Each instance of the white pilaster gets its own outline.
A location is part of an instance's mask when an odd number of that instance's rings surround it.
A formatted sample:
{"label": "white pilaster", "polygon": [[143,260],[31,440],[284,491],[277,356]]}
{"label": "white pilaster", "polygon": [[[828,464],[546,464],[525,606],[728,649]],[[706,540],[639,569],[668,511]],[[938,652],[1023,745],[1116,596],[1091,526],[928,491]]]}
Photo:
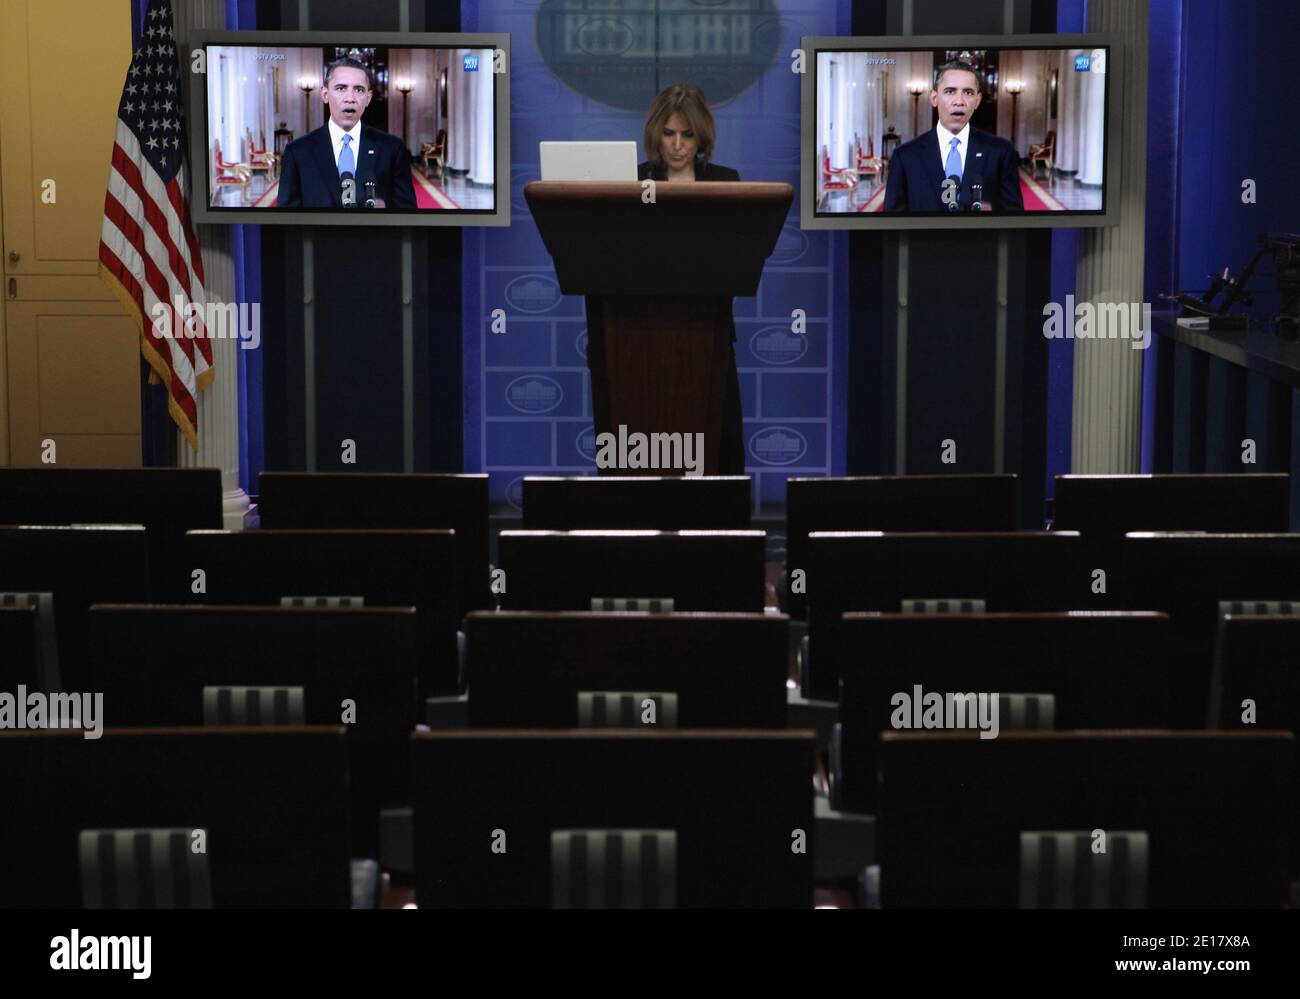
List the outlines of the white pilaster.
{"label": "white pilaster", "polygon": [[[182,467],[215,467],[221,470],[224,527],[228,530],[241,530],[250,500],[239,483],[238,340],[227,338],[212,340],[214,379],[211,385],[197,396],[199,452],[197,454],[177,431],[178,464]],[[196,226],[196,232],[201,248],[206,279],[205,288],[208,302],[237,303],[235,274],[231,250],[231,229],[227,226]],[[226,28],[224,0],[181,0],[174,5],[176,48],[186,53],[189,33],[192,28]],[[186,120],[187,128],[206,128],[206,123]],[[203,78],[189,77],[189,85],[201,84]]]}
{"label": "white pilaster", "polygon": [[[1124,72],[1124,108],[1121,118],[1122,176],[1107,177],[1108,197],[1120,200],[1123,222],[1117,227],[1086,229],[1080,235],[1077,268],[1077,302],[1143,302],[1145,208],[1148,0],[1091,0],[1088,6],[1088,31],[1119,33],[1127,42],[1122,66],[1108,65],[1107,72]],[[1074,367],[1072,439],[1072,470],[1076,473],[1130,473],[1139,471],[1141,398],[1143,351],[1133,349],[1128,339],[1077,339],[1073,341]]]}

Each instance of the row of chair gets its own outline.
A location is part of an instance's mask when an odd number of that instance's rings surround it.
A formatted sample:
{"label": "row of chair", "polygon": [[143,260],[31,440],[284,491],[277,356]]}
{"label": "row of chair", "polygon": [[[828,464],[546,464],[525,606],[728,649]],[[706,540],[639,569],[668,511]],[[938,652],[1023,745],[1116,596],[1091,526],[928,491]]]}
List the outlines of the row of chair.
{"label": "row of chair", "polygon": [[[807,644],[802,663],[802,688],[809,697],[832,700],[839,698],[841,615],[861,611],[898,611],[908,601],[974,600],[987,611],[1158,610],[1170,613],[1176,654],[1187,663],[1175,724],[1200,726],[1205,716],[1217,606],[1221,600],[1300,600],[1300,535],[1130,534],[1122,542],[1115,562],[1099,567],[1074,531],[952,534],[890,534],[871,532],[814,532],[809,539],[808,569],[800,579],[809,601]],[[189,532],[180,543],[187,604],[277,604],[289,598],[357,596],[368,606],[415,606],[421,658],[419,689],[426,696],[464,688],[456,636],[461,619],[454,531],[440,530],[258,530]],[[765,606],[763,532],[558,532],[502,531],[500,538],[499,604],[509,610],[589,610],[607,600],[647,600],[677,611],[762,612]],[[53,592],[62,680],[78,690],[86,671],[85,612],[92,603],[147,603],[146,531],[120,528],[0,528],[0,592]]]}
{"label": "row of chair", "polygon": [[[1295,844],[1290,831],[1294,738],[1284,732],[1194,733],[1130,732],[1013,732],[988,741],[962,733],[889,733],[882,740],[878,902],[887,907],[1279,907],[1286,904]],[[811,732],[691,731],[486,731],[413,734],[409,743],[416,833],[416,899],[421,907],[532,906],[809,906],[817,825],[808,780],[815,750]],[[348,768],[342,728],[316,727],[110,730],[93,743],[72,732],[0,732],[0,793],[18,820],[0,824],[0,853],[17,860],[0,884],[0,903],[7,907],[68,907],[82,904],[340,907],[364,903],[348,830]]]}
{"label": "row of chair", "polygon": [[[353,841],[364,852],[379,849],[379,811],[411,800],[404,742],[422,716],[417,690],[420,656],[416,612],[409,608],[307,608],[98,605],[88,615],[88,636],[95,653],[88,687],[104,694],[108,724],[117,727],[251,723],[348,725]],[[900,692],[982,692],[1034,701],[1036,714],[1018,718],[1004,704],[1000,730],[1174,728],[1173,693],[1188,682],[1173,654],[1167,615],[1147,611],[956,614],[855,613],[842,622],[844,674],[830,761],[831,801],[837,808],[866,814],[877,811],[880,732],[895,728],[893,697]],[[763,614],[536,612],[476,612],[466,621],[469,688],[463,720],[470,728],[784,728],[788,721],[785,654],[788,617]],[[1200,699],[1213,705],[1209,728],[1300,728],[1300,678],[1286,664],[1300,637],[1300,617],[1227,607],[1220,628],[1213,686]],[[15,635],[0,686],[37,688],[31,642],[33,608],[0,608],[0,636]],[[435,697],[428,721],[437,722]]]}
{"label": "row of chair", "polygon": [[[262,527],[274,529],[447,529],[455,531],[461,613],[489,607],[489,495],[486,475],[262,472],[258,508]],[[147,527],[155,600],[183,600],[185,572],[178,543],[184,532],[221,527],[221,484],[215,469],[34,469],[0,468],[0,524],[138,523]],[[1057,477],[1051,527],[1080,532],[1101,561],[1108,561],[1123,534],[1136,531],[1284,532],[1288,526],[1289,476],[1264,474]],[[788,479],[786,504],[787,570],[807,569],[807,536],[814,531],[993,532],[1045,526],[1042,516],[1021,516],[1014,474]],[[527,530],[748,530],[751,526],[752,499],[748,477],[682,478],[538,477],[523,479],[523,527]],[[796,617],[804,616],[803,593],[789,584],[782,593],[786,609]]]}

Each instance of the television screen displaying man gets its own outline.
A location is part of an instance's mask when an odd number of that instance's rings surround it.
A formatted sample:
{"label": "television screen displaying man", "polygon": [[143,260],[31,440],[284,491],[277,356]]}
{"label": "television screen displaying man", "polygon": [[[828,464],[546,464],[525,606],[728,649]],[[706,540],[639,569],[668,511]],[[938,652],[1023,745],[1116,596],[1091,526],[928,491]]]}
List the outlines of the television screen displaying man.
{"label": "television screen displaying man", "polygon": [[374,93],[370,71],[359,61],[344,57],[329,64],[319,94],[328,108],[328,123],[289,143],[284,152],[276,204],[280,208],[336,208],[415,209],[417,204],[413,185],[409,152],[401,139],[361,122],[362,116]]}
{"label": "television screen displaying man", "polygon": [[884,203],[885,212],[951,212],[968,211],[1023,212],[1024,207],[1019,178],[1019,158],[1010,141],[973,127],[970,121],[981,100],[979,79],[971,64],[954,60],[937,68],[929,103],[938,110],[938,126],[899,146],[890,159]]}

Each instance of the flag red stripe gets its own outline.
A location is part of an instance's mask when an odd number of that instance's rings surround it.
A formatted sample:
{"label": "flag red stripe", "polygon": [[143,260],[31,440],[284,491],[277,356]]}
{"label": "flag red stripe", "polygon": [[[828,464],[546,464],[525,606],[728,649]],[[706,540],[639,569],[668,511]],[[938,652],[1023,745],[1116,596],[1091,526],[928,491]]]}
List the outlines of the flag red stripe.
{"label": "flag red stripe", "polygon": [[[140,306],[142,316],[147,316],[143,308],[144,296],[143,291],[130,270],[105,243],[101,242],[99,253],[100,261],[121,284]],[[177,373],[168,364],[170,388],[170,394],[190,420],[192,425],[197,425],[197,413],[195,400]],[[157,340],[147,318],[144,329],[151,340]],[[160,354],[166,362],[170,359],[164,354]]]}
{"label": "flag red stripe", "polygon": [[[145,248],[144,233],[136,221],[128,215],[125,208],[111,193],[106,195],[105,216],[114,223],[139,254],[144,265],[146,282],[158,301],[166,307],[174,336],[183,329],[180,317],[176,312],[167,280]],[[145,325],[145,332],[151,341],[166,343],[165,338],[160,337],[152,325],[153,317],[145,308],[142,289],[140,303]],[[176,341],[189,359],[193,363],[193,349],[184,349],[187,342],[184,337],[178,337]]]}
{"label": "flag red stripe", "polygon": [[[138,167],[116,143],[113,155],[113,166],[140,199],[146,220],[166,251],[168,268],[176,278],[186,296],[192,296],[192,286],[189,272],[184,259],[172,240],[169,229],[167,217],[146,189]],[[193,365],[196,341],[206,346],[203,353],[206,360],[211,361],[211,348],[203,333],[202,320],[195,325],[200,337],[197,341],[184,338],[177,341]],[[143,233],[138,237],[130,237],[143,256],[149,256],[143,249]],[[161,300],[171,302],[170,288],[158,296]],[[173,330],[182,329],[173,318]],[[157,287],[151,284],[157,294]]]}

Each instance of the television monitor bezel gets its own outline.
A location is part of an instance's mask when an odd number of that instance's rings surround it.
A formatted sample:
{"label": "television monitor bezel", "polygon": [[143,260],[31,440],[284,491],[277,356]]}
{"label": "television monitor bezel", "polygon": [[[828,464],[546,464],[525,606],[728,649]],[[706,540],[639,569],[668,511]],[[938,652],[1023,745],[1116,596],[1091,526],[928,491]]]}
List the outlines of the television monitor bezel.
{"label": "television monitor bezel", "polygon": [[[240,31],[196,30],[190,34],[189,61],[200,48],[205,52],[204,74],[192,73],[187,104],[190,131],[189,152],[190,204],[193,220],[205,224],[255,224],[319,226],[504,227],[510,225],[510,35],[506,33],[449,33],[350,31]],[[214,208],[209,204],[207,134],[208,117],[206,60],[208,47],[221,45],[318,48],[337,46],[418,48],[498,49],[505,53],[505,72],[494,74],[494,145],[495,209],[474,209],[426,210],[397,213],[343,209]]]}
{"label": "television monitor bezel", "polygon": [[[807,230],[964,230],[1053,228],[1091,228],[1117,226],[1121,222],[1122,162],[1122,113],[1127,62],[1124,36],[1116,33],[964,34],[947,35],[873,36],[810,36],[800,39],[806,61],[801,81],[800,226]],[[1105,168],[1102,211],[1045,212],[1028,214],[968,213],[913,215],[902,213],[817,213],[816,204],[817,65],[819,52],[885,52],[899,50],[956,49],[992,49],[1107,48],[1106,117],[1104,128]]]}

